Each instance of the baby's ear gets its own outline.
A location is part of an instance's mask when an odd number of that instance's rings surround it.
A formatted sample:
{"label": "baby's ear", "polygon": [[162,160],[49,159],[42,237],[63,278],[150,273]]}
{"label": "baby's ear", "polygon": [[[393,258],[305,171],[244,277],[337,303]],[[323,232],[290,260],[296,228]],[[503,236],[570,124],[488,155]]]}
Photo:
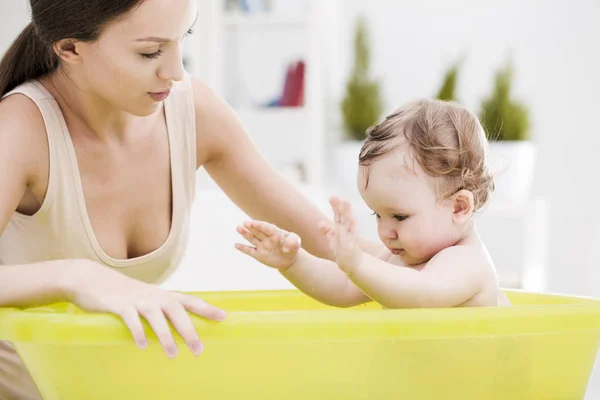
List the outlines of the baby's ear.
{"label": "baby's ear", "polygon": [[453,207],[453,221],[459,223],[465,222],[470,219],[474,211],[474,200],[472,191],[462,189],[464,190],[460,190],[453,195],[451,199]]}

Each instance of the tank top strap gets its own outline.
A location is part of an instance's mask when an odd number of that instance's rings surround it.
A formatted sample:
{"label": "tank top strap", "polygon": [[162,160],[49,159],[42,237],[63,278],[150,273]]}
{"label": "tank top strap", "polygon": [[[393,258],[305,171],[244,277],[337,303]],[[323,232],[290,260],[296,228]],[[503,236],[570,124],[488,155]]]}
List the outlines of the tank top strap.
{"label": "tank top strap", "polygon": [[179,160],[174,160],[183,175],[184,180],[183,185],[188,203],[188,207],[192,207],[195,198],[196,168],[196,128],[194,100],[191,75],[186,74],[184,79],[174,85],[172,96],[165,101],[165,110],[168,126],[172,127],[171,131],[174,135],[175,142],[181,148],[175,153],[179,155]]}
{"label": "tank top strap", "polygon": [[2,99],[15,94],[20,94],[25,96],[35,103],[43,119],[45,127],[48,144],[49,158],[49,177],[48,186],[45,198],[39,213],[42,214],[54,200],[56,187],[60,185],[59,181],[67,179],[67,175],[71,175],[70,170],[72,166],[63,164],[69,159],[66,156],[68,153],[64,135],[65,135],[64,122],[61,111],[56,101],[50,92],[38,80],[31,80],[22,84],[5,94]]}

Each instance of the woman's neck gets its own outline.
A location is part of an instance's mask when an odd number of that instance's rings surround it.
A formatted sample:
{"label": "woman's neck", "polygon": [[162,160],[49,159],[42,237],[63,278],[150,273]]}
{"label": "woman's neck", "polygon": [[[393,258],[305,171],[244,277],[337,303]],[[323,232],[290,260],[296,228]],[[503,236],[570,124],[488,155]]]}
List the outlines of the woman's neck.
{"label": "woman's neck", "polygon": [[85,127],[86,134],[92,135],[97,139],[102,141],[115,140],[124,141],[128,133],[136,131],[144,121],[144,117],[139,117],[126,112],[116,107],[89,88],[85,81],[72,73],[68,73],[59,67],[56,71],[40,80],[51,93],[58,103],[64,114],[69,113],[70,118],[74,118]]}

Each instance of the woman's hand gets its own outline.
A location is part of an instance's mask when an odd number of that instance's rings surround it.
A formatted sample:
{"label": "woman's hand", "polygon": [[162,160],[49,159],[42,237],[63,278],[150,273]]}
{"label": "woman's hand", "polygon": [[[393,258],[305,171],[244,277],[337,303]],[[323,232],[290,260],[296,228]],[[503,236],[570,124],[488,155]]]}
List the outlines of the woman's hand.
{"label": "woman's hand", "polygon": [[177,355],[178,350],[167,322],[168,319],[193,353],[197,355],[204,349],[187,311],[218,322],[225,318],[225,312],[193,296],[180,293],[165,291],[154,285],[135,280],[109,268],[88,260],[77,260],[69,274],[71,278],[67,292],[69,301],[87,312],[109,312],[121,317],[131,332],[138,347],[143,348],[147,347],[147,342],[140,316],[146,319],[155,333],[168,356],[172,358]]}

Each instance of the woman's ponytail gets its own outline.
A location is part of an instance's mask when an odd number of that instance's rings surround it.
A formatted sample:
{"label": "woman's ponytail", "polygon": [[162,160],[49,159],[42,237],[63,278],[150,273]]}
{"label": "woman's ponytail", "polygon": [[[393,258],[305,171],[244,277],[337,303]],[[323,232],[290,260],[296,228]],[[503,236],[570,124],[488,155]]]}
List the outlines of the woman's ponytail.
{"label": "woman's ponytail", "polygon": [[2,58],[0,62],[0,97],[1,97],[19,85],[29,80],[37,78],[53,71],[58,65],[58,58],[49,45],[46,45],[40,38],[37,33],[33,22],[30,22],[11,45]]}

